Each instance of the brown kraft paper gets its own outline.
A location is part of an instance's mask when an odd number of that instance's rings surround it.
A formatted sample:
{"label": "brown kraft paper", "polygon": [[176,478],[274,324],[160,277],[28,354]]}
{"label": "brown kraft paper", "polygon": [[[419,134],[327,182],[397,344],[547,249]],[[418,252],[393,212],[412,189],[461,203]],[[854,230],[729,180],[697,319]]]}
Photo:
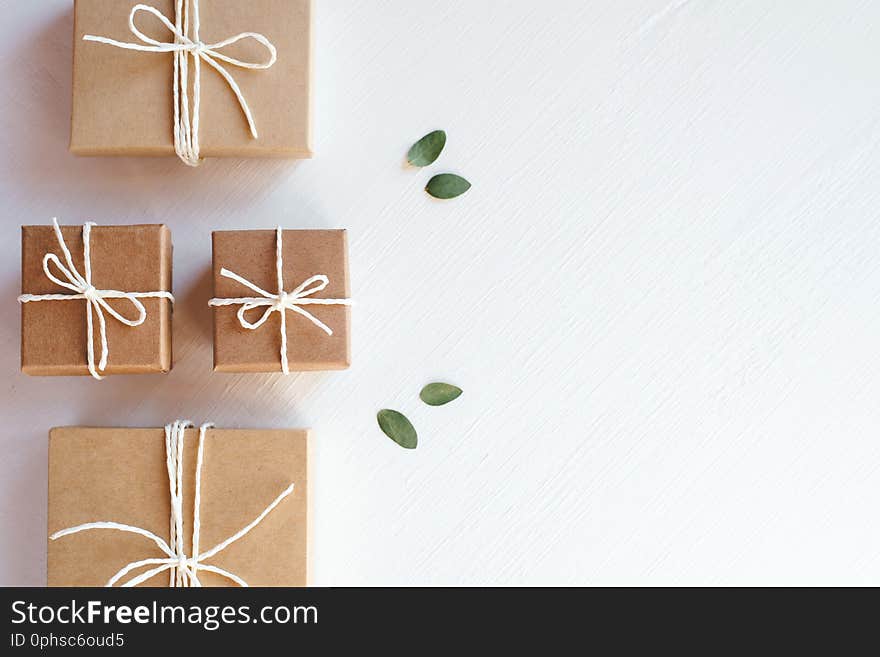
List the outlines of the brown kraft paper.
{"label": "brown kraft paper", "polygon": [[[285,289],[288,293],[314,274],[325,274],[329,279],[329,286],[313,296],[317,298],[350,298],[347,238],[346,230],[283,230],[283,274]],[[276,258],[276,230],[250,230],[246,231],[217,231],[213,233],[213,277],[215,298],[252,297],[254,293],[237,282],[221,275],[221,269],[226,268],[269,292],[277,293]],[[351,360],[350,333],[350,307],[343,305],[309,305],[304,308],[332,329],[333,335],[329,336],[305,318],[287,310],[287,351],[290,371],[339,370],[349,368]],[[275,312],[264,325],[254,330],[243,328],[236,316],[240,305],[214,307],[214,370],[218,372],[281,372],[281,325],[280,314]],[[248,317],[252,322],[263,309],[256,309]]]}
{"label": "brown kraft paper", "polygon": [[[125,292],[171,291],[172,248],[170,231],[163,225],[98,226],[92,227],[91,238],[92,283],[99,289],[113,289]],[[61,375],[88,375],[87,356],[86,300],[38,301],[21,304],[21,369],[25,374],[42,376]],[[108,365],[102,375],[167,372],[172,366],[171,301],[159,298],[140,298],[147,312],[146,322],[136,328],[124,325],[108,315],[106,325],[109,348]],[[73,294],[46,277],[42,264],[45,253],[53,253],[66,262],[52,226],[22,226],[22,294]],[[61,226],[62,234],[78,270],[83,273],[83,225]],[[136,318],[137,312],[126,299],[111,299],[107,302],[125,317]],[[96,362],[101,352],[97,318],[95,318],[94,343]]]}
{"label": "brown kraft paper", "polygon": [[[202,471],[200,552],[219,544],[253,521],[292,482],[295,490],[247,534],[204,562],[240,576],[249,586],[304,586],[308,584],[309,507],[308,430],[247,430],[209,429],[206,436]],[[170,505],[164,429],[64,427],[51,430],[49,444],[48,534],[86,523],[110,521],[143,528],[169,541]],[[150,540],[140,535],[109,529],[91,529],[48,541],[48,586],[105,586],[110,578],[125,565],[140,560],[167,556]],[[185,554],[191,555],[192,523],[198,429],[186,430],[182,474]],[[218,574],[200,570],[197,575],[204,586],[235,585]],[[140,586],[169,586],[168,571],[154,576]],[[132,572],[137,575],[150,569],[146,566]]]}
{"label": "brown kraft paper", "polygon": [[[243,32],[263,33],[276,48],[279,57],[272,67],[262,70],[250,70],[221,62],[238,84],[253,114],[259,138],[253,139],[235,95],[221,75],[203,61],[202,65],[199,139],[202,157],[262,157],[307,158],[312,156],[311,136],[312,0],[200,0],[201,40],[206,43],[218,42]],[[84,41],[84,35],[94,35],[128,43],[142,43],[129,29],[129,14],[139,0],[75,0],[72,115],[70,150],[78,155],[123,155],[146,156],[174,155],[173,54],[127,50],[107,44]],[[264,47],[248,39],[219,50],[224,54],[249,62],[263,62],[268,56]],[[173,43],[174,35],[154,16],[140,12],[134,22],[144,34],[162,43]],[[175,0],[147,0],[146,4],[154,7],[174,23]],[[189,56],[190,85],[193,77],[193,58]]]}

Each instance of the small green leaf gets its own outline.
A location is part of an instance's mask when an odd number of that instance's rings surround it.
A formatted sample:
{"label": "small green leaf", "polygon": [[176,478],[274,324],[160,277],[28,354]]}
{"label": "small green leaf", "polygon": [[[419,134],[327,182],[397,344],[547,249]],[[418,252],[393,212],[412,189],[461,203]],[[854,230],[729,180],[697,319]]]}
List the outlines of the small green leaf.
{"label": "small green leaf", "polygon": [[402,414],[394,410],[388,409],[383,409],[378,412],[377,417],[378,423],[381,429],[386,435],[403,448],[410,449],[416,449],[418,441],[416,430],[408,419]]}
{"label": "small green leaf", "polygon": [[436,175],[429,181],[425,189],[428,194],[439,199],[449,199],[454,198],[463,194],[469,190],[471,185],[467,180],[455,174],[446,173]]}
{"label": "small green leaf", "polygon": [[420,399],[425,403],[432,406],[441,406],[454,400],[462,394],[462,390],[455,386],[447,383],[437,382],[426,385],[420,392]]}
{"label": "small green leaf", "polygon": [[424,136],[413,145],[408,152],[407,159],[410,164],[417,167],[423,167],[432,164],[439,156],[445,146],[447,137],[445,131],[441,130],[436,130]]}

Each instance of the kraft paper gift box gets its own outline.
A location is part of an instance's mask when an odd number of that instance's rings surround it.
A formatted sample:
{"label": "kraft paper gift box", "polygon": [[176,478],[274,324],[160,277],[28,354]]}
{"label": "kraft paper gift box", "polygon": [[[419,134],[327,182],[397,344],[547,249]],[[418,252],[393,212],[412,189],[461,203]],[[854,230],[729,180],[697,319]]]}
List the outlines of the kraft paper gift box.
{"label": "kraft paper gift box", "polygon": [[[150,560],[125,572],[113,585],[122,586],[158,567],[163,569],[135,586],[170,586],[175,573],[165,561],[169,557],[153,540],[142,534],[102,526],[94,528],[93,523],[115,523],[153,533],[178,555],[169,527],[173,524],[165,429],[157,428],[106,428],[68,427],[51,429],[49,443],[48,540],[48,585],[53,586],[104,586],[126,566]],[[305,586],[308,582],[309,511],[308,430],[256,430],[206,429],[200,487],[198,553],[208,552],[252,523],[285,492],[289,491],[250,531],[215,554],[199,559],[196,577],[202,586],[236,586],[236,582],[211,569],[221,569],[250,586]],[[190,558],[193,554],[196,465],[199,441],[199,429],[184,429],[180,480],[182,557]]]}
{"label": "kraft paper gift box", "polygon": [[[259,372],[337,370],[348,368],[351,362],[348,251],[346,230],[277,230],[217,231],[213,233],[214,333],[214,370],[220,372]],[[291,304],[303,303],[295,308],[270,310],[278,301],[278,244],[281,248],[282,281],[284,289],[289,295],[308,283],[303,297]],[[246,328],[241,318],[252,326],[264,317],[266,322],[255,328]],[[301,313],[308,313],[326,328],[321,327]],[[257,293],[245,283],[255,286],[269,296]],[[242,309],[249,297],[255,307]],[[326,277],[326,287],[321,287],[317,277]]]}
{"label": "kraft paper gift box", "polygon": [[[185,0],[191,14],[186,36],[194,43],[193,17],[197,6],[200,26],[199,40],[208,47],[245,32],[260,33],[277,49],[277,60],[269,68],[253,69],[229,64],[220,55],[253,64],[271,62],[268,48],[250,36],[205,52],[214,62],[225,69],[239,88],[251,114],[259,138],[252,137],[244,112],[230,84],[206,61],[201,59],[198,139],[202,157],[267,157],[306,158],[312,155],[311,137],[312,1],[300,0]],[[148,48],[156,46],[139,38],[129,29],[129,16],[139,0],[75,0],[74,17],[73,97],[70,150],[77,155],[119,155],[150,156],[175,155],[175,110],[174,88],[176,55],[171,52],[139,51],[83,39],[94,36]],[[176,36],[156,15],[140,9],[134,17],[134,25],[149,39],[162,44],[175,44]],[[145,4],[156,9],[176,28],[175,0],[146,0]],[[193,113],[195,64],[192,52],[185,55],[187,75],[186,98]]]}
{"label": "kraft paper gift box", "polygon": [[[28,375],[104,375],[167,372],[172,366],[172,302],[170,298],[172,263],[171,233],[165,225],[89,226],[91,281],[96,289],[150,295],[136,297],[146,313],[139,326],[126,325],[98,303],[91,304],[85,298],[76,298],[77,276],[86,276],[84,245],[86,227],[82,225],[60,226],[61,236],[71,256],[74,271],[67,275],[58,265],[71,270],[54,226],[22,226],[22,298],[35,299],[21,304],[21,370]],[[138,306],[127,298],[105,298],[104,303],[129,321],[139,319]],[[99,313],[104,316],[108,358],[105,369],[100,369],[102,331]],[[50,254],[58,259],[46,265],[55,278],[67,286],[51,280],[44,269],[44,259]],[[92,319],[92,368],[89,359],[88,314]],[[42,295],[63,295],[58,299],[44,299]]]}

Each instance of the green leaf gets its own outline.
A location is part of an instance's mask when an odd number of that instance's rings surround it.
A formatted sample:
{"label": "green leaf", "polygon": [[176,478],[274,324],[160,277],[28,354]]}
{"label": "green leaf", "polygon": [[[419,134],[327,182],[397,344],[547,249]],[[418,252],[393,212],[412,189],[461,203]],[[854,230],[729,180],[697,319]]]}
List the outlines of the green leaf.
{"label": "green leaf", "polygon": [[457,175],[448,173],[435,175],[428,183],[424,191],[432,196],[439,199],[449,199],[454,198],[463,194],[469,190],[471,185],[467,180]]}
{"label": "green leaf", "polygon": [[377,419],[379,425],[381,429],[386,435],[403,448],[410,449],[415,449],[418,443],[417,434],[415,429],[409,420],[402,414],[397,411],[389,409],[383,409],[378,412]]}
{"label": "green leaf", "polygon": [[454,400],[462,394],[462,390],[455,386],[447,383],[437,382],[426,385],[420,392],[420,399],[426,404],[433,406],[441,406]]}
{"label": "green leaf", "polygon": [[441,130],[436,130],[424,136],[415,143],[408,152],[407,157],[409,164],[418,167],[422,167],[432,164],[439,156],[445,146],[447,137],[445,131]]}

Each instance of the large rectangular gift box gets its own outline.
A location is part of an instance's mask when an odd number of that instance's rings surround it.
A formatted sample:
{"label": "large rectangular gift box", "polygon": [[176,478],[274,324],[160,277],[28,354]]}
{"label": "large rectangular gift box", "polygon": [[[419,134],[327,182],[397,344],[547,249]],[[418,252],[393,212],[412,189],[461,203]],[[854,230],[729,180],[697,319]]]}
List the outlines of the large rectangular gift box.
{"label": "large rectangular gift box", "polygon": [[[200,148],[195,149],[202,157],[311,157],[312,0],[184,0],[181,6],[188,11],[189,21],[184,31],[182,11],[179,31],[195,45],[194,24],[198,12],[199,38],[206,56],[227,72],[231,83],[205,59],[200,59],[201,68],[197,135]],[[75,0],[72,116],[70,150],[78,155],[173,155],[175,151],[175,72],[181,72],[169,47],[187,46],[156,14],[161,14],[173,28],[177,28],[176,0],[146,0],[133,17],[133,24],[142,36],[131,32],[128,19],[139,0]],[[186,85],[179,85],[178,104],[188,102],[192,116],[195,112],[195,60],[192,52],[185,53]],[[269,47],[250,35],[231,43],[219,44],[243,33],[259,33],[277,52],[277,60],[267,68],[248,68],[228,62],[227,57],[246,64],[268,64],[271,60]],[[258,139],[251,135],[245,113],[232,86],[236,85],[252,116]],[[194,127],[191,117],[183,129]]]}
{"label": "large rectangular gift box", "polygon": [[[52,429],[49,442],[48,543],[48,582],[49,586],[195,585],[178,563],[193,558],[193,541],[197,539],[198,563],[187,565],[201,586],[305,586],[308,582],[309,507],[308,430],[253,430],[205,429],[200,490],[195,489],[201,430],[177,423],[164,429],[67,427]],[[176,526],[171,491],[179,480],[180,524]],[[200,524],[198,536],[194,536],[194,510],[197,496]],[[249,531],[234,538],[250,525]],[[176,467],[169,473],[169,462]]]}

